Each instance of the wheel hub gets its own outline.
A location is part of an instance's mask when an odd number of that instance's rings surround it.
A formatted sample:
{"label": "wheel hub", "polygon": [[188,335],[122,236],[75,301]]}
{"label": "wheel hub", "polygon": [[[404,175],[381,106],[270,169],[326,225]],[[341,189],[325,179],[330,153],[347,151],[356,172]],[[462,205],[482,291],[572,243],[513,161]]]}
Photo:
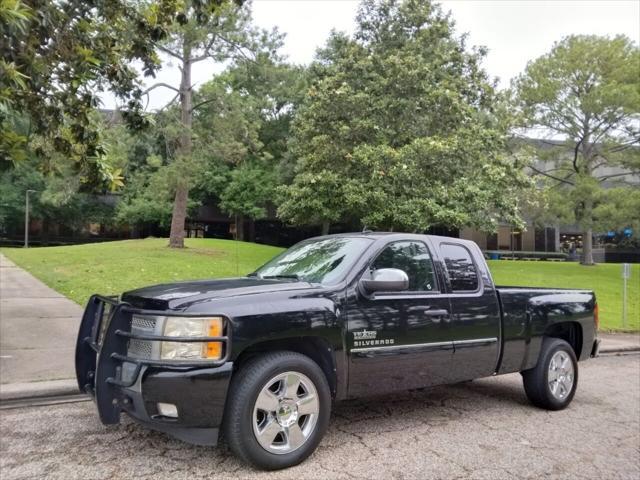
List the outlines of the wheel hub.
{"label": "wheel hub", "polygon": [[317,388],[308,377],[299,372],[293,371],[288,371],[279,374],[267,381],[256,399],[253,412],[253,430],[257,441],[266,451],[276,454],[287,454],[301,447],[314,432],[320,411]]}
{"label": "wheel hub", "polygon": [[564,400],[570,393],[573,387],[574,379],[574,370],[573,365],[567,353],[562,351],[558,351],[553,356],[549,365],[549,370],[548,374],[549,382],[549,388],[553,396],[560,400]]}
{"label": "wheel hub", "polygon": [[298,409],[296,404],[292,400],[284,399],[279,402],[278,408],[276,411],[276,419],[279,424],[284,427],[288,427],[292,425],[297,422],[298,416]]}

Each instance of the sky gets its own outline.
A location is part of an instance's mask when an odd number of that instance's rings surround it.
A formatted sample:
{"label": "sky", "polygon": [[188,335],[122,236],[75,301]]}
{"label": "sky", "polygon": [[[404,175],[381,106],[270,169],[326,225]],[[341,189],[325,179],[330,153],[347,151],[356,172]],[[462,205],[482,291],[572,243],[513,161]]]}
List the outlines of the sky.
{"label": "sky", "polygon": [[[525,69],[527,62],[548,52],[556,41],[570,34],[625,35],[640,43],[640,0],[441,0],[440,4],[452,13],[458,34],[468,33],[468,44],[486,46],[489,51],[483,65],[491,77],[498,77],[500,87],[507,87],[510,80]],[[312,61],[317,48],[323,45],[332,29],[353,33],[358,1],[346,0],[253,0],[253,16],[256,26],[268,29],[275,27],[287,34],[282,52],[294,63],[307,64]],[[201,62],[194,67],[193,78],[197,84],[207,81],[221,67]],[[159,108],[172,98],[175,92],[161,87],[150,94],[149,109]],[[175,67],[163,69],[156,78],[148,81],[147,86],[159,81],[178,84],[179,74]],[[115,105],[113,99],[104,97],[105,107],[112,109]]]}

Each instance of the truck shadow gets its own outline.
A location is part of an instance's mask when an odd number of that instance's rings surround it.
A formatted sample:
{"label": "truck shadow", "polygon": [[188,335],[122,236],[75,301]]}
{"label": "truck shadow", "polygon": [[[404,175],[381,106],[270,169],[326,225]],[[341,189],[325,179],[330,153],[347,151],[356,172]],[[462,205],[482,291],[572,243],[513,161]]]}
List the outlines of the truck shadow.
{"label": "truck shadow", "polygon": [[333,416],[339,418],[342,424],[361,423],[369,421],[378,422],[384,418],[389,427],[396,420],[402,419],[402,423],[406,423],[406,419],[427,423],[433,420],[440,424],[444,419],[455,420],[457,417],[475,415],[481,416],[484,410],[509,409],[507,410],[532,408],[526,397],[519,376],[511,375],[509,380],[492,378],[478,380],[451,385],[433,387],[358,399],[346,400],[335,404],[332,411]]}
{"label": "truck shadow", "polygon": [[[426,425],[432,428],[443,428],[452,422],[473,421],[481,422],[488,412],[498,416],[514,413],[514,409],[525,411],[536,408],[530,405],[524,393],[519,375],[509,375],[504,377],[483,379],[462,383],[401,392],[360,399],[345,400],[334,404],[328,432],[322,444],[339,444],[349,440],[346,435],[374,433],[396,432],[412,428],[419,424]],[[207,450],[210,460],[236,463],[223,441],[216,447],[195,447],[172,439],[163,433],[150,431],[130,421],[126,425],[130,442],[136,437],[138,442],[150,444],[141,448],[146,451],[148,446],[155,450],[172,449],[198,451]]]}

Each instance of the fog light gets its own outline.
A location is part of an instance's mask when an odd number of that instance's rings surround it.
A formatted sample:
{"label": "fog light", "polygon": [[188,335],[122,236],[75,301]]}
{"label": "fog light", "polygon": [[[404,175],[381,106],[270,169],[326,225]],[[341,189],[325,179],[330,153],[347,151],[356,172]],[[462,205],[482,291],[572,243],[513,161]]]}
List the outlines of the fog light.
{"label": "fog light", "polygon": [[157,403],[157,408],[158,414],[165,417],[176,418],[178,417],[178,413],[177,406],[173,404],[165,403]]}

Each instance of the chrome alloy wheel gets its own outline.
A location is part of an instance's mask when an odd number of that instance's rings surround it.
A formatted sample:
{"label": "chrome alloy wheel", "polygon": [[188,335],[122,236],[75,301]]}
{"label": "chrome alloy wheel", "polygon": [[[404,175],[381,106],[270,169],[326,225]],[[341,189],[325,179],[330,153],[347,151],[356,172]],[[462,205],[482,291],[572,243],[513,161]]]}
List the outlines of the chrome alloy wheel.
{"label": "chrome alloy wheel", "polygon": [[570,393],[573,387],[574,379],[574,367],[571,359],[568,353],[560,349],[553,355],[549,364],[548,375],[548,383],[551,394],[556,398],[563,401]]}
{"label": "chrome alloy wheel", "polygon": [[303,445],[311,435],[316,427],[319,411],[319,403],[317,391],[311,380],[306,376],[298,372],[289,371],[279,374],[268,381],[261,390],[256,400],[253,411],[253,431],[257,441],[268,452],[278,454],[286,454],[294,451]]}

